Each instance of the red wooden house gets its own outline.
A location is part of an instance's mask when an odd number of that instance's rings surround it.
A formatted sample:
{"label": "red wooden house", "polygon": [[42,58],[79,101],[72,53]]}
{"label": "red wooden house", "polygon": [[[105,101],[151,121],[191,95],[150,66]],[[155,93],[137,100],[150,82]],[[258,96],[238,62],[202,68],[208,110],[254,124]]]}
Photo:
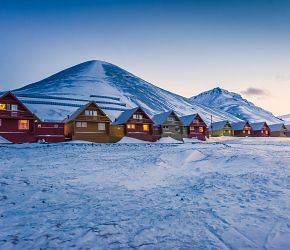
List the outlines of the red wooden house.
{"label": "red wooden house", "polygon": [[156,128],[158,131],[158,127],[153,126],[153,122],[150,118],[141,107],[137,107],[132,109],[124,111],[116,120],[114,123],[116,125],[124,125],[124,132],[125,136],[126,136],[146,141],[154,141],[156,140],[154,135]]}
{"label": "red wooden house", "polygon": [[207,125],[205,123],[199,114],[191,114],[193,115],[189,115],[180,117],[180,119],[182,122],[185,128],[184,131],[184,137],[191,138],[196,138],[199,140],[205,141],[209,136],[208,129]]}
{"label": "red wooden house", "polygon": [[44,140],[48,142],[55,142],[64,141],[63,123],[55,123],[41,122],[39,118],[30,111],[15,95],[10,92],[6,92],[5,94],[0,97],[0,136],[13,143],[29,143],[36,142],[40,140]]}
{"label": "red wooden house", "polygon": [[260,122],[256,123],[251,123],[251,124],[253,131],[253,136],[256,137],[269,137],[271,132],[269,127],[266,122]]}

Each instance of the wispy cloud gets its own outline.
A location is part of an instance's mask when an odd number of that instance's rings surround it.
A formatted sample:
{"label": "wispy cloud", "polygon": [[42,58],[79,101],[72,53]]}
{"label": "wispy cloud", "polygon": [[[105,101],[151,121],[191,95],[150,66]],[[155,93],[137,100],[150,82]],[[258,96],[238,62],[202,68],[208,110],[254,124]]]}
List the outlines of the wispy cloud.
{"label": "wispy cloud", "polygon": [[240,92],[242,94],[247,96],[251,96],[253,97],[255,96],[260,97],[264,97],[269,95],[269,91],[265,90],[266,89],[262,89],[251,87],[249,87],[249,88]]}

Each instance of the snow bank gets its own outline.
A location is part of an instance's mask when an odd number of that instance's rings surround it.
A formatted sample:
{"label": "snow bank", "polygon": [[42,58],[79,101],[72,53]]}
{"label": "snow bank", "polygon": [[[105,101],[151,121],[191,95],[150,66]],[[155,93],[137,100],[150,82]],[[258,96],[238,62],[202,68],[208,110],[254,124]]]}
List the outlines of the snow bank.
{"label": "snow bank", "polygon": [[124,137],[118,142],[116,143],[127,144],[132,144],[130,143],[135,144],[144,143],[142,144],[147,143],[145,144],[151,143],[151,142],[140,140],[134,138],[128,137]]}
{"label": "snow bank", "polygon": [[163,137],[157,141],[155,142],[157,143],[168,144],[166,143],[170,144],[172,143],[176,144],[174,143],[182,144],[183,142],[184,141],[179,141],[174,139],[170,137]]}
{"label": "snow bank", "polygon": [[0,144],[4,144],[11,143],[11,142],[1,136],[0,137]]}

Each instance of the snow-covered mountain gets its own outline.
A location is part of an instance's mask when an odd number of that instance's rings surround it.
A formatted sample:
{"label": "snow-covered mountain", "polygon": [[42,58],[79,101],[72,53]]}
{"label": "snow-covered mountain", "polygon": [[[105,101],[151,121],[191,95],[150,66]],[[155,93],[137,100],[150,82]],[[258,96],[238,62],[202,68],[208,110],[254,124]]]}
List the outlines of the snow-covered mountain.
{"label": "snow-covered mountain", "polygon": [[290,125],[290,114],[286,115],[279,116],[280,120],[281,119],[286,123],[284,124]]}
{"label": "snow-covered mountain", "polygon": [[120,68],[110,63],[95,60],[82,63],[62,71],[45,79],[13,91],[25,104],[43,120],[62,120],[80,106],[91,100],[95,100],[99,105],[110,117],[113,121],[123,110],[141,105],[150,115],[169,110],[174,110],[180,115],[199,113],[209,124],[212,115],[215,121],[227,119],[233,121],[239,121],[239,119],[232,115],[217,109],[206,107],[193,101],[190,102],[187,98],[180,96],[155,86]]}
{"label": "snow-covered mountain", "polygon": [[254,104],[250,102],[245,99],[240,95],[217,87],[211,90],[202,93],[196,96],[191,97],[190,100],[193,103],[198,103],[202,105],[205,105],[209,107],[218,109],[229,113],[243,120],[246,120],[252,122],[265,121],[271,124],[274,123],[278,123],[282,120],[274,116],[272,113],[254,105]]}

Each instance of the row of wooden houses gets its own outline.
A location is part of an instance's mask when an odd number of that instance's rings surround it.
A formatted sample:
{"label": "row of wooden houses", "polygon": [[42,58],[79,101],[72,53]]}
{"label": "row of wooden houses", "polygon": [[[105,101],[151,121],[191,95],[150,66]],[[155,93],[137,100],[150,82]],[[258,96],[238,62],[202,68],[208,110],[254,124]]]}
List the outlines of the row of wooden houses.
{"label": "row of wooden houses", "polygon": [[125,136],[147,141],[156,141],[163,137],[170,137],[181,141],[185,138],[196,138],[199,140],[205,140],[210,136],[287,136],[288,130],[284,125],[274,125],[272,128],[265,123],[261,123],[251,124],[247,122],[231,123],[227,121],[212,123],[209,128],[199,114],[194,114],[180,117],[173,111],[164,112],[151,117],[140,107],[124,111],[115,121],[111,121],[104,111],[93,101],[81,107],[61,122],[47,122],[42,121],[32,112],[11,92],[6,92],[0,99],[0,136],[13,143],[36,142],[62,142],[66,140],[82,140],[101,143],[113,143],[119,141]]}

